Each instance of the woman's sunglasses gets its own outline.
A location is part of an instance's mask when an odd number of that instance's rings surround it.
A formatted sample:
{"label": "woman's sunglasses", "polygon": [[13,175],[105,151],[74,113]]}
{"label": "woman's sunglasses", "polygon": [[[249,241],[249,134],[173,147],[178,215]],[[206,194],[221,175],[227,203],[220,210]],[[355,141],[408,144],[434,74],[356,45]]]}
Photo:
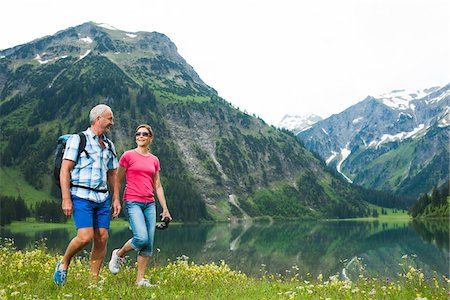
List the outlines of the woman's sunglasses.
{"label": "woman's sunglasses", "polygon": [[148,137],[148,136],[152,137],[151,136],[149,132],[136,132],[135,136],[137,137],[140,136]]}

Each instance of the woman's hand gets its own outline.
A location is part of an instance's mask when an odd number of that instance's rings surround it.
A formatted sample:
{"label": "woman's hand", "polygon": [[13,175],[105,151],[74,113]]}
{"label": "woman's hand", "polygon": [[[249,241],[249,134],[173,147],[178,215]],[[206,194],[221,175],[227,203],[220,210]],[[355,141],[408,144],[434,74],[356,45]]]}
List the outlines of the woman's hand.
{"label": "woman's hand", "polygon": [[161,221],[165,218],[167,217],[171,222],[172,220],[172,218],[168,209],[164,209],[161,216]]}

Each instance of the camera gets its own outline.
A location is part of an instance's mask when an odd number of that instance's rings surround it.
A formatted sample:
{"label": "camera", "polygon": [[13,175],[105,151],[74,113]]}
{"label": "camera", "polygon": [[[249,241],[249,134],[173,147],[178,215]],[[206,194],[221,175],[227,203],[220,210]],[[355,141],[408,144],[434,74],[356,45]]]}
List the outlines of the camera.
{"label": "camera", "polygon": [[[166,230],[164,229],[168,228],[170,221],[170,219],[166,217],[165,216],[162,220],[162,222],[156,225],[155,228],[159,230]],[[162,217],[162,214],[159,216]]]}

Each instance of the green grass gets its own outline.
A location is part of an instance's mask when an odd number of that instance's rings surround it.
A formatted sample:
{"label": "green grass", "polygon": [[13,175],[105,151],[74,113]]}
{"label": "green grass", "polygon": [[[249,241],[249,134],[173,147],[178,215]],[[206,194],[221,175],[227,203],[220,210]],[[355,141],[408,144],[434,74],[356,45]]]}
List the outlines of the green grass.
{"label": "green grass", "polygon": [[[14,221],[9,225],[6,226],[11,232],[16,233],[22,233],[33,237],[35,233],[45,230],[49,230],[63,228],[68,229],[71,235],[76,235],[76,231],[74,223],[73,218],[69,219],[66,223],[48,223],[36,221],[34,217],[30,217],[25,221]],[[129,226],[127,221],[122,219],[115,219],[111,221],[110,227],[111,229],[118,228],[124,228]]]}
{"label": "green grass", "polygon": [[5,167],[0,167],[0,192],[2,195],[15,197],[16,198],[20,195],[25,201],[28,205],[36,203],[40,201],[49,199],[49,193],[42,191],[38,190],[26,182],[19,170],[17,169]]}
{"label": "green grass", "polygon": [[227,199],[219,199],[221,200],[217,201],[214,207],[210,206],[207,206],[207,210],[209,215],[212,216],[213,219],[217,221],[226,221],[228,216],[230,212],[230,206]]}
{"label": "green grass", "polygon": [[377,221],[382,223],[399,225],[409,223],[412,219],[410,215],[408,215],[407,211],[402,210],[398,209],[388,208],[383,208],[388,214],[381,214],[382,207],[369,203],[368,206],[370,210],[376,209],[379,215],[377,218],[373,217],[356,218],[342,219],[338,220],[355,221]]}
{"label": "green grass", "polygon": [[8,130],[21,128],[24,124],[24,120],[28,120],[31,110],[32,112],[37,103],[37,99],[33,99],[27,103],[25,103],[21,105],[16,109],[9,114],[5,116],[2,116],[3,121],[2,126],[4,127],[1,129],[6,131],[4,132],[8,132]]}
{"label": "green grass", "polygon": [[188,95],[184,96],[169,92],[156,90],[154,94],[159,103],[165,104],[174,103],[186,103],[193,102],[200,103],[207,102],[211,100],[209,96],[196,96]]}
{"label": "green grass", "polygon": [[30,217],[25,221],[14,221],[6,227],[13,232],[19,233],[24,232],[22,233],[31,232],[37,232],[37,231],[54,229],[63,228],[71,228],[75,226],[72,218],[66,223],[48,223],[36,221],[34,217]]}
{"label": "green grass", "polygon": [[139,58],[143,57],[150,58],[158,56],[153,52],[151,51],[135,51],[132,53],[106,53],[105,56],[110,60],[116,64],[121,65],[131,65],[136,64],[136,60]]}
{"label": "green grass", "polygon": [[408,212],[397,209],[387,208],[383,208],[388,214],[381,214],[382,207],[372,204],[368,204],[369,210],[377,209],[379,215],[377,218],[373,217],[355,218],[344,219],[330,220],[333,221],[350,221],[348,222],[357,221],[370,221],[382,223],[383,227],[377,230],[385,230],[396,229],[401,226],[405,226],[412,220],[411,216],[406,213]]}
{"label": "green grass", "polygon": [[[379,215],[378,218],[374,218],[374,219],[378,219],[380,221],[384,221],[401,222],[401,221],[405,222],[409,222],[411,219],[411,217],[406,210],[397,209],[391,208],[383,208],[377,205],[369,204],[369,208],[372,210],[373,208],[377,209]],[[386,213],[387,214],[382,214],[382,208]]]}
{"label": "green grass", "polygon": [[417,174],[417,170],[413,173],[410,172],[416,168],[410,168],[410,162],[409,158],[414,156],[414,152],[418,145],[416,140],[412,140],[400,145],[397,149],[392,149],[386,153],[373,160],[368,166],[367,170],[371,169],[375,169],[379,166],[387,167],[388,169],[384,174],[387,179],[384,183],[384,189],[388,190],[393,189],[401,182],[407,177],[412,177]]}
{"label": "green grass", "polygon": [[97,281],[91,281],[87,259],[78,257],[73,258],[69,271],[67,284],[63,286],[56,286],[53,282],[54,267],[61,256],[49,252],[44,244],[38,244],[32,249],[17,251],[12,240],[4,239],[0,241],[0,299],[425,299],[447,299],[449,294],[449,279],[435,276],[428,278],[414,266],[414,262],[406,256],[403,257],[404,270],[397,277],[389,280],[377,278],[365,278],[362,272],[358,280],[354,282],[339,279],[337,275],[326,278],[320,275],[316,278],[302,278],[293,272],[288,276],[263,273],[259,278],[250,277],[238,271],[231,270],[225,263],[197,265],[182,258],[163,267],[155,265],[147,269],[146,276],[157,287],[147,288],[135,286],[136,266],[128,264],[123,265],[118,275],[112,275],[104,268]]}

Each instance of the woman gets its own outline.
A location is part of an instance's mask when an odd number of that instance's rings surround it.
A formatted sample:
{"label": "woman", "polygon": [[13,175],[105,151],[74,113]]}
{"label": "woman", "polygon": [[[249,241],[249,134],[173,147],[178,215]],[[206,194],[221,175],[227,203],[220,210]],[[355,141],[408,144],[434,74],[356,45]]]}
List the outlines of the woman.
{"label": "woman", "polygon": [[[154,190],[163,210],[162,215],[162,219],[167,218],[172,221],[171,216],[167,207],[163,189],[161,184],[159,172],[160,166],[158,158],[152,154],[149,147],[153,138],[153,130],[148,124],[141,124],[136,129],[136,148],[125,152],[119,160],[119,165],[114,188],[114,201],[120,202],[120,186],[126,174],[126,185],[123,198],[124,204],[127,210],[130,225],[133,232],[133,237],[126,242],[120,249],[113,250],[109,264],[110,271],[116,275],[119,271],[120,265],[126,253],[132,250],[138,251],[137,260],[138,269],[136,280],[136,284],[140,286],[152,286],[144,276],[148,264],[153,251],[153,246],[156,218],[156,212],[154,194]],[[112,216],[119,214],[116,210]]]}

